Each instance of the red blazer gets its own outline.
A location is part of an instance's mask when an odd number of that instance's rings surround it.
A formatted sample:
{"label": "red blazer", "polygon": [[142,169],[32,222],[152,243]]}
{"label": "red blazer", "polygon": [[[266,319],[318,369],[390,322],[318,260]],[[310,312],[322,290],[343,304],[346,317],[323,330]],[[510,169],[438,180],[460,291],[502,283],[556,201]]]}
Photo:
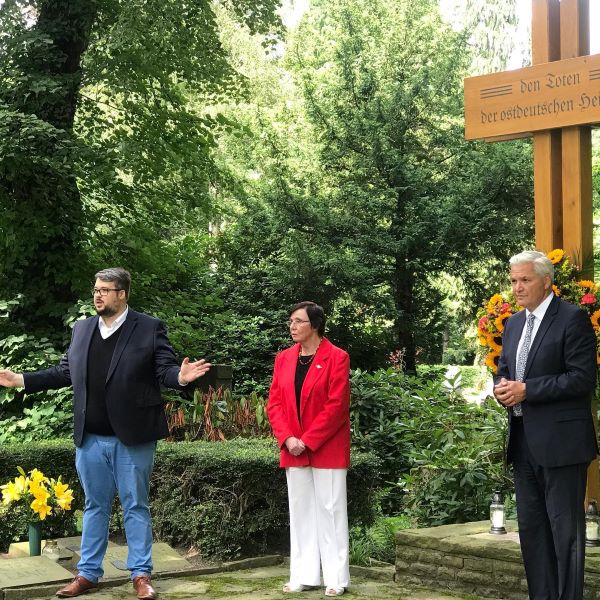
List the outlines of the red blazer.
{"label": "red blazer", "polygon": [[[350,428],[349,409],[350,395],[349,372],[349,357],[347,353],[323,338],[309,368],[301,392],[300,415],[298,419],[294,380],[300,345],[296,344],[278,354],[275,360],[273,379],[269,395],[267,410],[272,429],[281,449],[280,467],[293,467],[310,466],[318,468],[348,468],[350,463]],[[290,454],[283,442],[291,436],[301,439],[306,446],[305,452],[296,457]]]}

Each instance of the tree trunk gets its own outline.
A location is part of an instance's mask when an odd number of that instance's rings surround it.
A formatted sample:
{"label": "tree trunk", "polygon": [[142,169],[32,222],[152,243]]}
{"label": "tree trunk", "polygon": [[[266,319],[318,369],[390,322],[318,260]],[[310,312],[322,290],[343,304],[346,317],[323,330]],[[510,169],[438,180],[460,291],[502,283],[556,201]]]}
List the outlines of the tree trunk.
{"label": "tree trunk", "polygon": [[[0,98],[13,113],[10,128],[19,144],[23,140],[21,163],[17,163],[13,171],[0,178],[0,189],[5,197],[1,199],[8,236],[12,241],[2,251],[3,273],[0,277],[0,297],[13,298],[19,295],[21,300],[15,316],[28,330],[53,328],[60,325],[65,308],[76,299],[79,285],[75,278],[80,274],[84,258],[81,246],[82,238],[83,213],[73,168],[76,150],[71,138],[81,80],[81,57],[87,46],[97,9],[96,0],[44,0],[40,3],[37,22],[30,31],[24,31],[22,41],[15,37],[13,61],[15,75],[21,75],[20,83],[10,89],[0,89]],[[51,126],[44,129],[43,123],[30,119],[32,115]],[[26,37],[34,40],[27,44]]]}
{"label": "tree trunk", "polygon": [[[394,253],[394,279],[392,286],[396,311],[395,326],[398,342],[398,348],[404,352],[405,371],[415,372],[416,368],[413,303],[415,276],[414,271],[410,265],[410,260],[405,251]],[[407,207],[410,200],[410,193],[407,188],[396,195],[396,209],[392,217],[391,230],[396,244],[400,245],[402,237],[406,232]]]}
{"label": "tree trunk", "polygon": [[395,265],[395,274],[394,297],[396,309],[395,329],[397,333],[398,343],[398,347],[404,351],[405,370],[411,372],[416,372],[416,352],[414,334],[413,296],[414,288],[414,274],[410,270],[406,268],[406,260],[402,257],[397,257]]}

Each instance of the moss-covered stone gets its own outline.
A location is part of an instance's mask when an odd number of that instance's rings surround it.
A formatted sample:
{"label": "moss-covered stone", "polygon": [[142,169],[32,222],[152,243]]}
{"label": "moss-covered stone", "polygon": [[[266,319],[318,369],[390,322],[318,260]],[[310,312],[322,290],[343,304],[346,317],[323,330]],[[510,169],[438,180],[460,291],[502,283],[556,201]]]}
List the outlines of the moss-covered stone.
{"label": "moss-covered stone", "polygon": [[[154,584],[162,600],[216,600],[230,598],[237,600],[290,600],[290,595],[282,592],[282,586],[287,581],[288,569],[284,565],[237,572],[169,579],[156,579]],[[405,585],[399,585],[391,581],[386,582],[354,577],[347,598],[364,600],[376,598],[380,600],[472,600],[471,596],[461,596],[443,591],[433,591]],[[90,600],[129,600],[133,597],[131,584],[125,584],[114,588],[102,589],[90,595]],[[302,593],[302,600],[316,600],[324,597],[323,587]],[[26,600],[55,600],[54,594],[53,595],[29,596]]]}

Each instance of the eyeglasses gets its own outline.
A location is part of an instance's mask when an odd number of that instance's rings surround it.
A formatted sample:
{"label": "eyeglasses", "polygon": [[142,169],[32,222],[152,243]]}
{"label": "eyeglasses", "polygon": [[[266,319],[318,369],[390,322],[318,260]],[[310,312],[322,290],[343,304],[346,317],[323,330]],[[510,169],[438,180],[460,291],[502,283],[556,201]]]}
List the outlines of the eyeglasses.
{"label": "eyeglasses", "polygon": [[114,291],[121,291],[121,289],[117,288],[94,288],[91,290],[93,298],[97,295],[99,295],[103,297],[107,296],[109,292]]}
{"label": "eyeglasses", "polygon": [[300,325],[303,323],[308,323],[311,321],[309,320],[302,320],[297,318],[295,319],[291,319],[287,322],[290,327],[293,325],[299,326]]}

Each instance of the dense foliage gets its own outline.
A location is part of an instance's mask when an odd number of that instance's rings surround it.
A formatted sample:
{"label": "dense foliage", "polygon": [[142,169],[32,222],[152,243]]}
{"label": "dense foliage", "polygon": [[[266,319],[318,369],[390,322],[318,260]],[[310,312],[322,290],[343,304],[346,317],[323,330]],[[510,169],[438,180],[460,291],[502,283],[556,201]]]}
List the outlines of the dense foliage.
{"label": "dense foliage", "polygon": [[[289,37],[289,49],[282,61],[264,60],[252,53],[254,70],[245,67],[255,101],[234,110],[237,117],[253,135],[254,143],[248,145],[246,136],[225,136],[223,159],[239,181],[232,226],[225,228],[218,241],[223,257],[221,269],[235,268],[235,293],[230,305],[248,309],[286,306],[297,297],[317,298],[331,315],[331,336],[350,351],[356,367],[369,368],[383,365],[390,352],[401,350],[407,368],[414,371],[415,361],[439,360],[447,314],[442,298],[456,295],[455,285],[441,286],[439,280],[448,272],[465,282],[465,304],[476,303],[491,263],[505,257],[531,235],[528,213],[531,189],[529,146],[520,142],[502,145],[466,144],[462,138],[462,79],[469,65],[467,40],[442,22],[434,2],[371,2],[343,0],[312,3],[311,11]],[[252,46],[240,36],[235,38],[237,61],[251,54]],[[511,227],[489,227],[506,221],[510,213]]]}
{"label": "dense foliage", "polygon": [[382,461],[382,507],[389,515],[402,511],[420,525],[433,525],[485,519],[493,489],[511,490],[511,486],[503,461],[506,420],[505,411],[491,400],[481,406],[466,403],[458,393],[440,380],[421,379],[391,369],[370,374],[357,370],[352,375],[353,398],[351,412],[354,448],[375,453]]}
{"label": "dense foliage", "polygon": [[[18,369],[36,367],[62,353],[69,339],[68,321],[90,313],[88,290],[95,269],[119,263],[133,272],[132,306],[164,318],[178,353],[234,364],[237,392],[265,394],[275,352],[286,343],[285,309],[298,299],[311,298],[324,305],[330,317],[330,338],[350,351],[354,366],[368,369],[386,365],[390,352],[401,352],[409,370],[418,362],[469,355],[460,349],[466,314],[497,276],[493,267],[531,236],[529,144],[466,144],[462,139],[462,77],[471,70],[472,52],[483,44],[481,31],[473,48],[470,30],[457,33],[442,21],[435,0],[341,0],[313,3],[297,27],[287,15],[288,29],[282,28],[275,0],[123,2],[119,0],[6,0],[0,7],[0,311],[0,338],[11,346],[0,350],[0,364]],[[0,417],[17,430],[35,424],[37,408],[20,394],[0,395]],[[67,395],[46,396],[53,432],[61,434],[59,420],[68,410]],[[490,26],[503,41],[513,22],[509,2],[500,21]],[[460,306],[448,311],[444,298],[458,298]],[[445,340],[460,340],[452,349]]]}
{"label": "dense foliage", "polygon": [[[352,442],[355,453],[350,477],[354,549],[356,555],[367,552],[382,559],[390,552],[389,530],[382,523],[372,532],[367,527],[374,515],[405,514],[412,524],[427,525],[485,519],[493,489],[511,490],[511,483],[504,469],[503,456],[506,421],[505,412],[492,401],[481,406],[466,404],[457,387],[444,380],[443,371],[430,369],[430,378],[407,375],[394,368],[370,373],[356,369],[352,374]],[[227,393],[196,394],[195,398],[169,410],[178,436],[191,440],[233,440],[226,443],[161,443],[157,457],[154,487],[154,509],[157,537],[178,544],[201,544],[206,554],[230,556],[240,552],[272,548],[285,523],[285,484],[277,467],[277,453],[264,417],[264,399],[256,396],[241,400]],[[46,442],[27,445],[5,445],[0,447],[0,476],[11,473],[17,467],[47,469],[50,475],[63,474],[64,480],[75,481],[72,444]],[[258,436],[265,435],[264,440],[232,439],[240,435]],[[12,531],[21,532],[11,512]],[[362,458],[363,451],[376,457],[376,462]],[[279,492],[273,490],[272,481],[281,481]],[[180,410],[185,419],[174,421]],[[70,528],[62,520],[59,527]],[[368,478],[363,469],[371,469]],[[365,488],[359,493],[352,487]],[[262,530],[258,522],[267,523]]]}

